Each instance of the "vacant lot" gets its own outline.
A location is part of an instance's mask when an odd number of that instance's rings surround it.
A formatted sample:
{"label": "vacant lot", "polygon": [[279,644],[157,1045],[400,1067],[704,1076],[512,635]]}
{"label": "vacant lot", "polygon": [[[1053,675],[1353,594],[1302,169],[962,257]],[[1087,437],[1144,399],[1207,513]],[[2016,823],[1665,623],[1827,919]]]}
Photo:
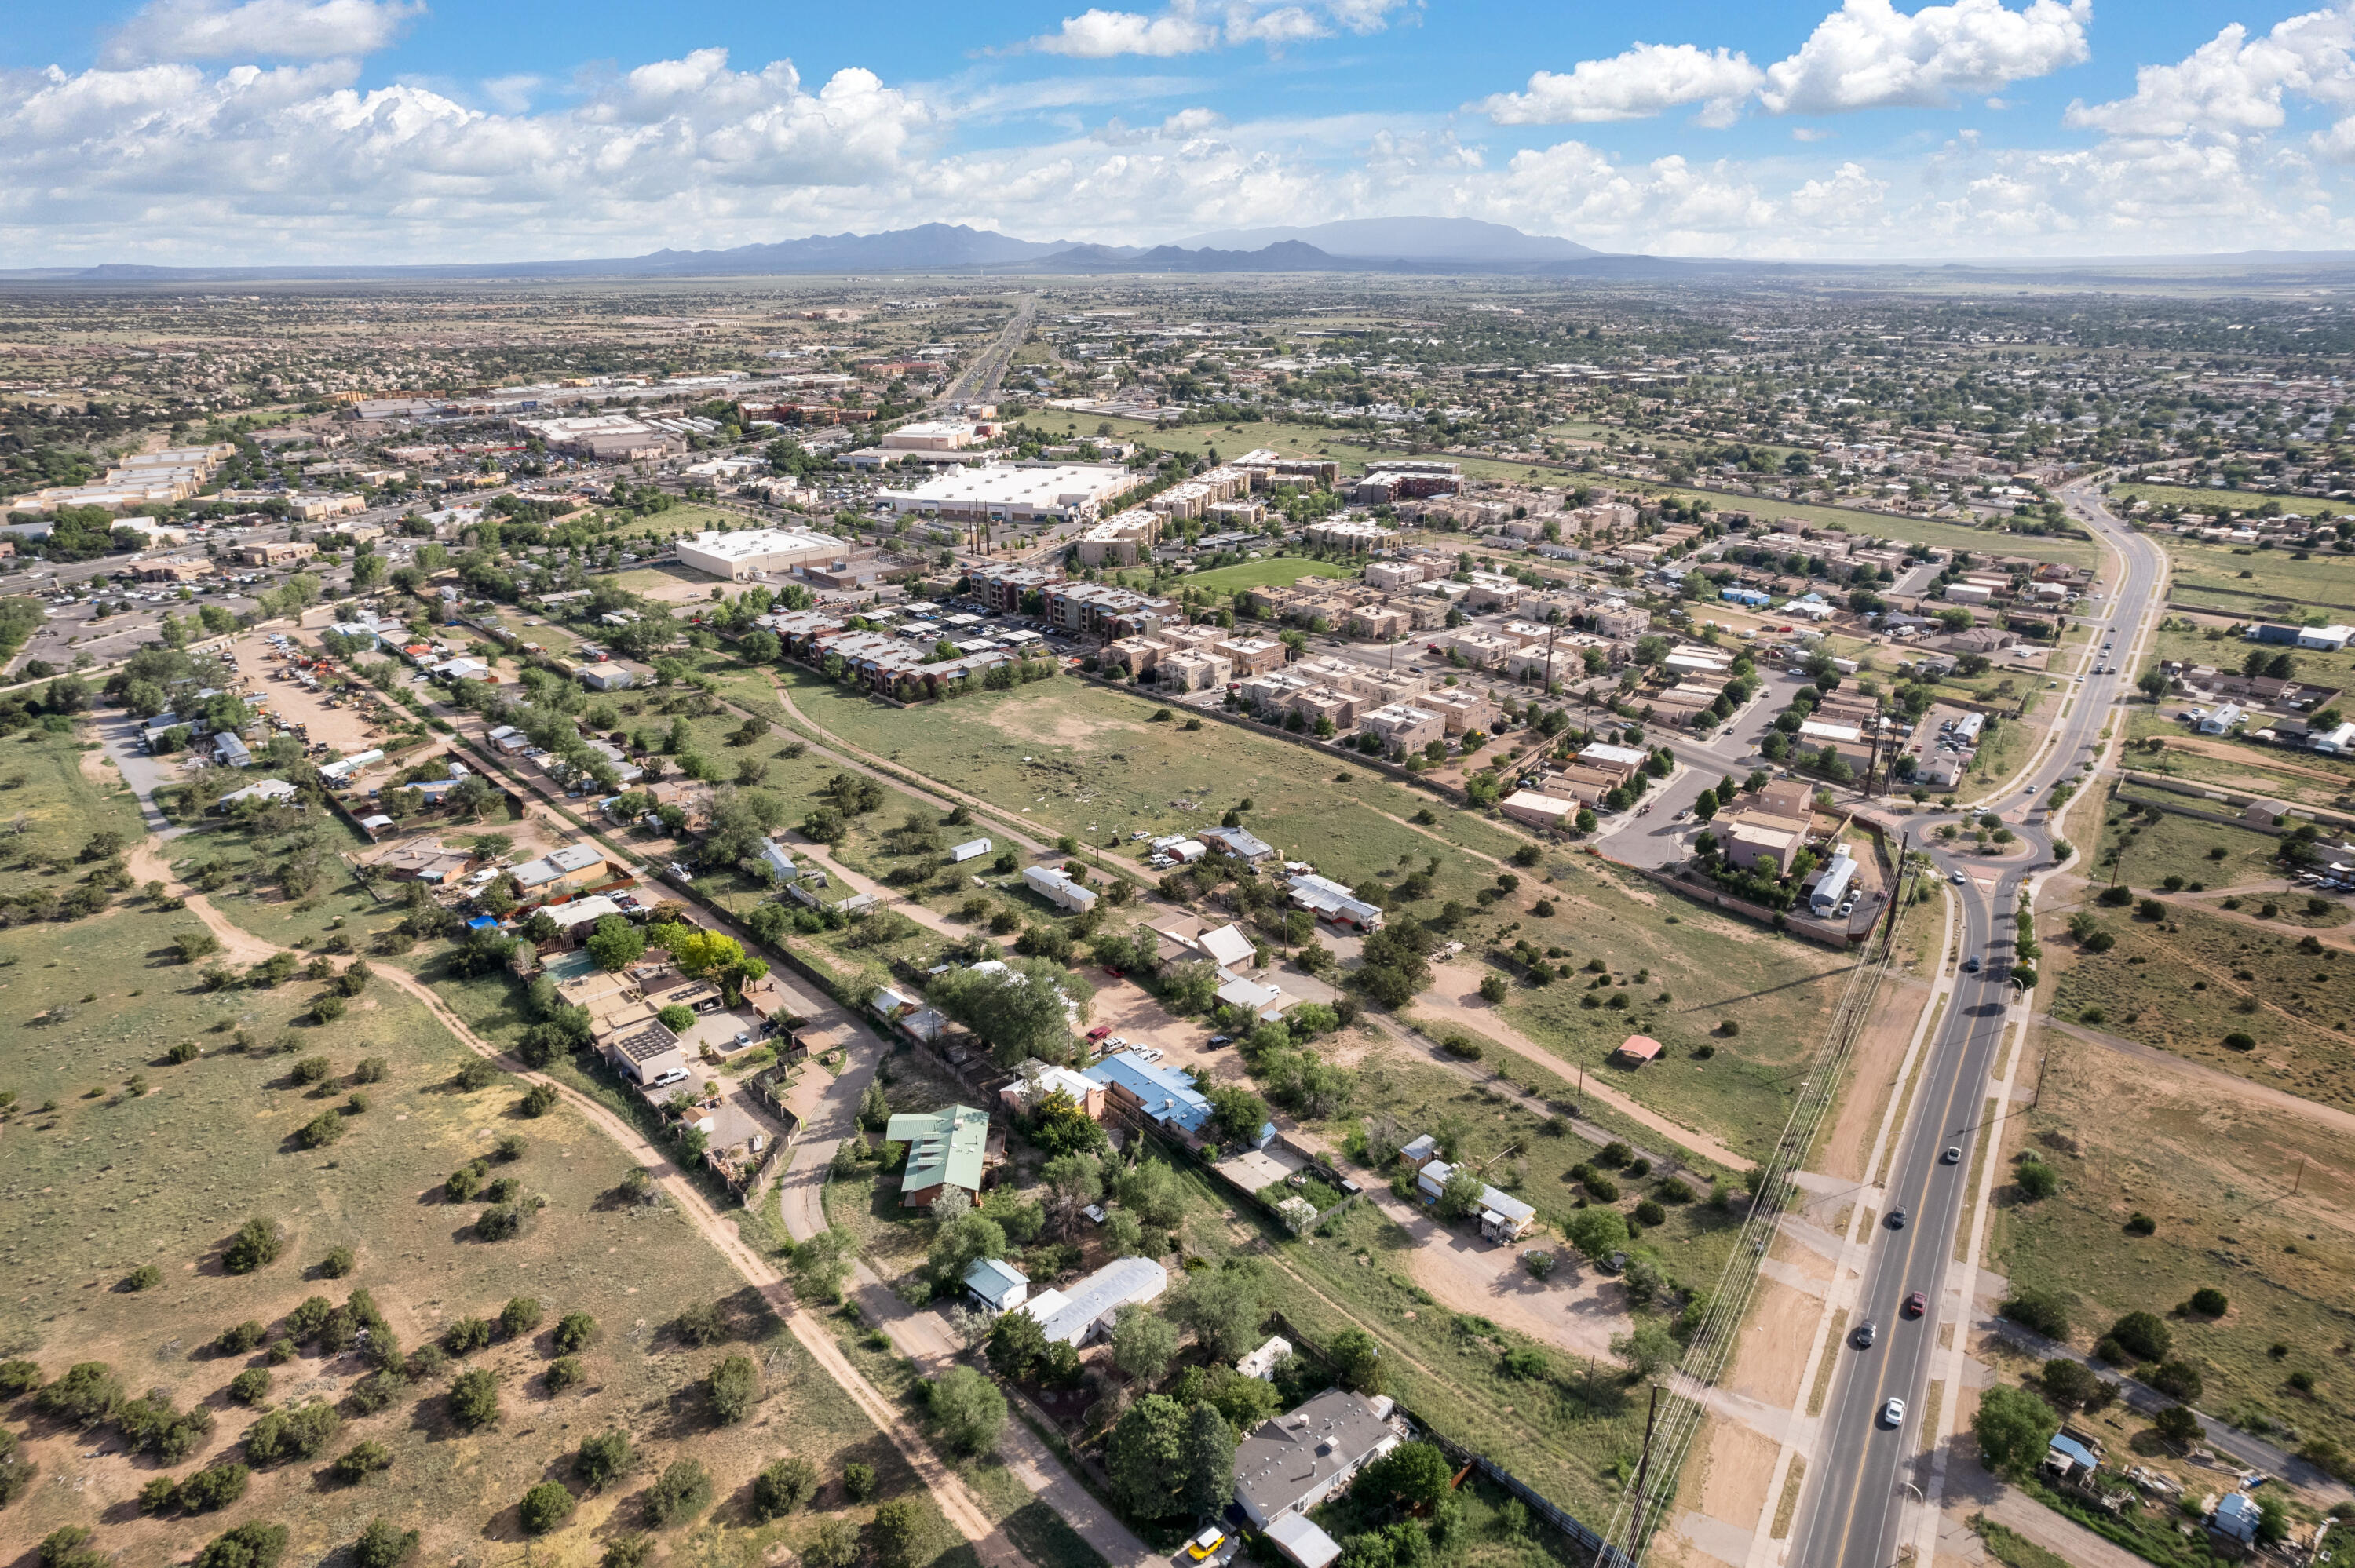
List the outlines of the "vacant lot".
{"label": "vacant lot", "polygon": [[1439,853],[1433,898],[1466,900],[1493,870],[1444,853],[1445,845],[1399,821],[1428,808],[1466,845],[1501,858],[1522,841],[1331,756],[1210,721],[1199,732],[1151,719],[1158,704],[1080,683],[1057,681],[902,711],[795,671],[790,676],[796,704],[817,726],[870,752],[991,802],[1046,838],[1070,835],[1084,842],[1128,846],[1134,832],[1163,834],[1218,824],[1225,811],[1251,801],[1244,823],[1289,859],[1313,860],[1325,874],[1352,884]]}
{"label": "vacant lot", "polygon": [[[0,739],[0,862],[15,869],[73,860],[88,845],[93,832],[112,832],[127,844],[143,832],[135,800],[112,764],[83,730],[51,731],[38,727]],[[48,876],[43,883],[62,894],[68,885],[63,876]]]}
{"label": "vacant lot", "polygon": [[[1508,1022],[1559,1055],[1572,1078],[1580,1071],[1615,1086],[1679,1122],[1712,1134],[1738,1151],[1764,1156],[1787,1118],[1800,1068],[1814,1054],[1849,960],[1821,948],[1686,905],[1672,895],[1630,894],[1590,873],[1577,874],[1551,894],[1556,913],[1549,918],[1524,912],[1512,940],[1525,939],[1578,972],[1541,987],[1516,982],[1502,1011]],[[1630,1034],[1648,1034],[1667,1047],[1657,1060],[1639,1069],[1613,1065],[1607,1059]],[[1729,1018],[1740,1026],[1735,1036],[1721,1033]]]}
{"label": "vacant lot", "polygon": [[[2038,1107],[2019,1119],[2018,1139],[2063,1177],[2060,1196],[2030,1203],[2011,1186],[1999,1185],[1989,1264],[2019,1286],[2057,1290],[2072,1299],[2073,1340],[2086,1348],[2122,1313],[2141,1308],[2168,1316],[2179,1353],[2199,1367],[2206,1385],[2200,1407],[2294,1449],[2313,1436],[2355,1446],[2355,1389],[2346,1371],[2350,1298],[2355,1298],[2355,1235],[2349,1220],[2355,1193],[2343,1157],[2343,1134],[2047,1031],[2035,1047],[2045,1055]],[[2226,1291],[2231,1309],[2221,1319],[2171,1313],[2202,1286]],[[2125,1227],[2137,1213],[2155,1221],[2154,1234],[2136,1236]],[[2291,1386],[2299,1372],[2317,1380],[2310,1393]]]}
{"label": "vacant lot", "polygon": [[[438,1562],[516,1540],[516,1500],[536,1481],[566,1475],[569,1452],[585,1436],[617,1425],[632,1432],[643,1458],[629,1478],[585,1502],[559,1547],[631,1517],[655,1467],[688,1454],[711,1468],[732,1537],[746,1534],[739,1494],[757,1467],[788,1450],[809,1456],[832,1476],[847,1456],[897,1469],[892,1452],[835,1386],[734,1299],[738,1342],[692,1348],[666,1329],[687,1306],[734,1298],[741,1284],[674,1211],[624,1199],[625,1157],[566,1111],[518,1118],[512,1084],[464,1092],[453,1076],[472,1056],[419,1007],[379,981],[331,1029],[294,1023],[316,985],[197,992],[191,969],[157,955],[192,916],[126,909],[79,925],[67,952],[43,927],[0,932],[8,1026],[21,1037],[5,1082],[26,1109],[9,1129],[8,1206],[0,1245],[14,1287],[5,1319],[7,1355],[32,1357],[51,1378],[84,1360],[112,1363],[133,1393],[154,1385],[218,1418],[211,1438],[171,1475],[231,1457],[252,1414],[224,1397],[229,1378],[264,1357],[212,1353],[211,1337],[246,1318],[270,1324],[306,1297],[368,1289],[403,1345],[422,1346],[461,1317],[495,1317],[510,1297],[536,1296],[548,1314],[542,1330],[470,1357],[501,1374],[506,1418],[493,1433],[462,1434],[446,1416],[446,1374],[413,1382],[381,1414],[347,1414],[343,1431],[318,1460],[261,1469],[240,1504],[204,1519],[141,1519],[130,1499],[161,1468],[104,1432],[31,1422],[43,1482],[0,1518],[10,1557],[66,1522],[99,1527],[99,1544],[137,1561],[166,1561],[248,1516],[288,1523],[299,1560],[316,1561],[380,1511],[427,1534],[425,1557]],[[482,1203],[448,1202],[442,1179],[512,1131],[525,1139],[520,1157],[491,1167],[548,1202],[519,1239],[487,1244],[473,1234]],[[690,1385],[731,1350],[764,1361],[769,1396],[744,1426],[715,1428]],[[343,1399],[366,1371],[357,1359],[308,1348],[272,1370],[275,1400]],[[551,1356],[545,1330],[571,1310],[589,1311],[600,1325],[580,1390],[552,1396],[541,1375]],[[221,1244],[253,1214],[274,1217],[288,1238],[283,1256],[250,1277],[223,1272]],[[359,1488],[333,1485],[322,1467],[362,1437],[390,1451],[391,1469]],[[293,1134],[357,1091],[369,1101],[331,1149],[304,1150]],[[324,1094],[293,1084],[293,1065],[314,1054],[330,1064]],[[322,1279],[316,1266],[336,1246],[355,1254],[346,1277]],[[382,1057],[386,1075],[363,1086],[351,1076],[364,1057]],[[150,1264],[161,1282],[133,1293],[117,1283]],[[184,1041],[204,1054],[176,1065],[165,1054]],[[759,1533],[759,1543],[807,1531],[800,1523]],[[233,1050],[240,1027],[259,1048]]]}
{"label": "vacant lot", "polygon": [[2350,575],[2348,560],[2332,553],[2298,559],[2299,552],[2200,543],[2169,535],[2161,539],[2174,567],[2169,599],[2205,606],[2248,619],[2265,614],[2264,606],[2273,601],[2327,609],[2355,609],[2355,575]]}
{"label": "vacant lot", "polygon": [[[2155,791],[2137,789],[2127,797],[2105,802],[2105,817],[2094,866],[2088,874],[2107,883],[2114,872],[2118,882],[2137,888],[2160,888],[2169,875],[2183,877],[2186,885],[2222,888],[2275,880],[2285,874],[2274,858],[2279,846],[2273,835],[2230,824],[2160,811],[2157,816],[2129,808],[2141,799],[2177,799],[2197,805],[2190,798],[2161,796]],[[2140,768],[2146,754],[2137,752],[2130,759]],[[2222,812],[2231,809],[2220,804],[2211,808]]]}
{"label": "vacant lot", "polygon": [[[2170,776],[2287,803],[2329,807],[2339,803],[2355,789],[2355,764],[2346,759],[2190,734],[2183,724],[2142,709],[2128,721],[2126,765],[2138,771]],[[2164,748],[2155,753],[2135,743],[2157,739]]]}
{"label": "vacant lot", "polygon": [[[2062,969],[2050,1003],[2054,1015],[2100,1028],[2324,1104],[2355,1107],[2355,961],[2328,948],[2307,953],[2299,945],[2313,938],[2170,905],[2165,923],[2145,920],[2126,910],[2101,910],[2101,927],[2117,938],[2115,948],[2098,956],[2082,953],[2064,935],[2052,939],[2049,949]],[[2232,1035],[2246,1036],[2254,1044],[2240,1050],[2224,1043]]]}

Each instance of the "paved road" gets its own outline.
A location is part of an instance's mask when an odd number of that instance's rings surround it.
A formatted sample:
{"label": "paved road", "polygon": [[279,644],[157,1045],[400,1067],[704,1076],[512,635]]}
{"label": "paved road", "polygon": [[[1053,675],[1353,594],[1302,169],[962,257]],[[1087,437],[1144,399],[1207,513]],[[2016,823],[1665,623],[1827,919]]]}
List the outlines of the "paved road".
{"label": "paved road", "polygon": [[[2130,688],[2134,641],[2158,604],[2165,561],[2158,548],[2108,515],[2094,493],[2081,488],[2062,493],[2073,514],[2119,548],[2126,568],[2106,616],[2129,641],[2106,675],[2086,675],[2051,744],[2024,779],[2008,783],[2009,795],[1981,803],[2006,811],[2032,852],[1998,865],[1934,854],[1944,872],[1962,871],[1963,955],[1981,958],[1983,972],[1959,977],[1954,1001],[1940,1022],[1893,1166],[1864,1275],[1856,1319],[1878,1323],[1881,1338],[1870,1351],[1844,1344],[1788,1560],[1809,1568],[1886,1568],[1901,1542],[1901,1501],[1931,1481],[1920,1425],[1940,1324],[1951,1312],[1944,1288],[1969,1181],[1987,1085],[2010,1012],[2011,916],[2023,881],[2051,864],[2042,802],[2052,786],[2095,757],[2110,704]],[[1892,1396],[1905,1404],[1905,1423],[1891,1427],[1881,1414]],[[1920,1318],[1902,1317],[1902,1303],[1918,1290],[1928,1303]],[[1904,1229],[1890,1229],[1889,1217],[1899,1208],[1908,1213]],[[1963,1150],[1954,1165],[1941,1160],[1948,1146]]]}

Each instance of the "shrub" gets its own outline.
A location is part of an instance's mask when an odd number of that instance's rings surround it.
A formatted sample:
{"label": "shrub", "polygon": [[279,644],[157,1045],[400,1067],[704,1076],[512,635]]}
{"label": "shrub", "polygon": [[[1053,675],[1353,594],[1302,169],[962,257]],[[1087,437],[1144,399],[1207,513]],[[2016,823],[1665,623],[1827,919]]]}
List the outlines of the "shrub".
{"label": "shrub", "polygon": [[379,1055],[363,1058],[356,1066],[351,1075],[352,1081],[360,1084],[382,1082],[389,1075],[389,1065],[385,1057]]}
{"label": "shrub", "polygon": [[2135,1212],[2125,1223],[2124,1228],[2127,1234],[2138,1236],[2147,1236],[2154,1234],[2158,1224],[2152,1217],[2140,1212]]}
{"label": "shrub", "polygon": [[710,1503],[713,1491],[711,1479],[702,1465],[693,1458],[681,1458],[666,1468],[647,1493],[645,1507],[649,1521],[658,1527],[687,1520],[699,1515]]}
{"label": "shrub", "polygon": [[487,1320],[472,1316],[454,1320],[447,1326],[440,1339],[441,1347],[451,1355],[462,1357],[489,1345],[493,1336],[493,1327]]}
{"label": "shrub", "polygon": [[1583,1178],[1582,1182],[1591,1196],[1597,1201],[1606,1203],[1616,1202],[1620,1195],[1620,1190],[1615,1181],[1600,1171],[1593,1171]]}
{"label": "shrub", "polygon": [[2198,1370],[2189,1363],[2179,1360],[2165,1361],[2150,1372],[2147,1381],[2152,1388],[2189,1404],[2200,1399],[2204,1390],[2203,1379]]}
{"label": "shrub", "polygon": [[357,1484],[371,1474],[388,1469],[393,1462],[393,1455],[381,1445],[371,1440],[364,1440],[348,1449],[335,1461],[331,1470],[335,1478],[346,1484]]}
{"label": "shrub", "polygon": [[452,1382],[448,1398],[451,1415],[460,1425],[470,1430],[478,1430],[496,1423],[501,1415],[497,1375],[489,1370],[476,1369],[462,1373]]}
{"label": "shrub", "polygon": [[726,1334],[726,1323],[715,1303],[698,1302],[684,1309],[673,1324],[673,1331],[681,1342],[699,1348],[715,1342]]}
{"label": "shrub", "polygon": [[552,1084],[541,1083],[534,1086],[518,1103],[517,1108],[525,1117],[536,1118],[543,1116],[555,1107],[559,1101],[561,1096]]}
{"label": "shrub", "polygon": [[476,1056],[464,1064],[454,1075],[454,1080],[462,1090],[474,1092],[488,1086],[502,1075],[499,1070],[487,1060]]}
{"label": "shrub", "polygon": [[748,1356],[731,1355],[723,1359],[708,1376],[706,1386],[714,1418],[723,1425],[741,1423],[761,1396],[761,1378],[757,1368]]}
{"label": "shrub", "polygon": [[518,1206],[503,1204],[485,1209],[477,1218],[474,1229],[478,1239],[488,1242],[508,1239],[519,1234],[523,1227],[523,1213]]}
{"label": "shrub", "polygon": [[2118,1319],[2106,1336],[2141,1361],[2162,1361],[2169,1356],[2172,1343],[2171,1331],[2161,1319],[2147,1310],[2127,1313]]}
{"label": "shrub", "polygon": [[2051,1167],[2037,1160],[2030,1160],[2021,1162],[2015,1170],[2015,1181],[2022,1193],[2034,1201],[2051,1198],[2059,1192],[2061,1186],[2059,1172]]}
{"label": "shrub", "polygon": [[[803,1548],[802,1556],[808,1568],[850,1568],[859,1555],[860,1544],[856,1524],[847,1519],[833,1518],[822,1521],[815,1537]],[[1198,726],[1199,719],[1188,722]]]}
{"label": "shrub", "polygon": [[285,1550],[290,1532],[285,1526],[248,1521],[215,1539],[197,1554],[192,1568],[275,1568]]}
{"label": "shrub", "polygon": [[551,1395],[559,1394],[585,1382],[587,1374],[577,1358],[569,1356],[558,1357],[549,1364],[544,1373],[547,1387]]}
{"label": "shrub", "polygon": [[600,1559],[600,1568],[643,1568],[652,1561],[655,1543],[652,1537],[640,1532],[627,1532],[611,1539]]}
{"label": "shrub", "polygon": [[282,1234],[273,1221],[259,1216],[247,1221],[223,1250],[222,1266],[231,1274],[251,1273],[273,1262],[282,1254],[284,1244]]}
{"label": "shrub", "polygon": [[356,1260],[353,1249],[346,1245],[339,1245],[330,1249],[318,1266],[318,1273],[325,1278],[341,1278],[350,1274],[355,1266]]}
{"label": "shrub", "polygon": [[2187,1308],[2190,1313],[2211,1318],[2222,1318],[2229,1309],[2229,1299],[2224,1292],[2213,1287],[2204,1287],[2195,1290],[2188,1300]]}
{"label": "shrub", "polygon": [[182,1065],[197,1059],[201,1054],[200,1047],[193,1041],[181,1041],[171,1047],[165,1054],[165,1060],[174,1065]]}
{"label": "shrub", "polygon": [[344,1129],[344,1118],[336,1109],[324,1111],[300,1129],[298,1138],[304,1147],[310,1149],[323,1148],[333,1144],[342,1136]]}
{"label": "shrub", "polygon": [[308,1012],[314,1024],[323,1026],[334,1022],[345,1015],[347,1006],[345,997],[335,991],[320,994],[314,999]]}
{"label": "shrub", "polygon": [[419,1531],[401,1530],[379,1516],[372,1519],[353,1546],[352,1556],[356,1568],[395,1568],[414,1554],[420,1543]]}
{"label": "shrub", "polygon": [[0,1398],[14,1398],[40,1388],[42,1382],[37,1363],[28,1360],[16,1359],[0,1363]]}
{"label": "shrub", "polygon": [[404,1368],[405,1375],[412,1381],[427,1382],[440,1376],[446,1370],[450,1358],[438,1345],[429,1343],[419,1347],[409,1354]]}
{"label": "shrub", "polygon": [[362,1415],[377,1414],[389,1407],[406,1389],[409,1381],[399,1367],[384,1367],[371,1372],[355,1383],[346,1397],[355,1413]]}
{"label": "shrub", "polygon": [[856,1461],[845,1464],[843,1481],[846,1493],[853,1501],[865,1501],[873,1495],[877,1482],[876,1473],[870,1466]]}
{"label": "shrub", "polygon": [[572,1467],[574,1475],[593,1489],[602,1489],[626,1472],[631,1463],[633,1451],[630,1438],[624,1431],[615,1429],[583,1439],[576,1452]]}
{"label": "shrub", "polygon": [[1721,1037],[1730,1039],[1737,1037],[1740,1033],[1740,1025],[1738,1021],[1730,1018],[1721,1021],[1718,1027],[1718,1033]]}
{"label": "shrub", "polygon": [[547,1481],[532,1487],[524,1496],[519,1506],[518,1520],[524,1531],[532,1535],[543,1534],[563,1523],[574,1510],[575,1500],[570,1490],[559,1482]]}
{"label": "shrub", "polygon": [[180,1508],[192,1512],[214,1511],[238,1501],[248,1489],[250,1471],[242,1462],[228,1462],[211,1466],[186,1478],[177,1487]]}
{"label": "shrub", "polygon": [[293,1064],[289,1072],[289,1078],[297,1086],[309,1086],[322,1082],[329,1076],[332,1071],[332,1065],[328,1058],[323,1055],[313,1055],[301,1058]]}
{"label": "shrub", "polygon": [[107,1362],[90,1361],[74,1364],[62,1377],[41,1389],[35,1403],[43,1414],[59,1420],[87,1426],[112,1415],[125,1397],[123,1383]]}
{"label": "shrub", "polygon": [[140,1266],[122,1279],[121,1287],[126,1292],[135,1293],[151,1289],[162,1283],[163,1276],[160,1268],[153,1264]]}
{"label": "shrub", "polygon": [[561,1354],[572,1354],[585,1348],[594,1338],[598,1327],[592,1315],[581,1311],[566,1313],[559,1320],[553,1333],[552,1340],[555,1350]]}
{"label": "shrub", "polygon": [[751,1501],[755,1519],[765,1521],[788,1514],[803,1507],[815,1495],[818,1486],[818,1474],[809,1460],[799,1457],[785,1457],[770,1464],[754,1479]]}
{"label": "shrub", "polygon": [[2069,1313],[2066,1300],[2057,1293],[2032,1288],[2017,1289],[2000,1306],[1999,1314],[2049,1339],[2064,1340],[2069,1331]]}
{"label": "shrub", "polygon": [[340,1429],[340,1419],[333,1406],[320,1400],[286,1410],[265,1411],[243,1436],[243,1446],[249,1461],[266,1467],[292,1459],[315,1457]]}
{"label": "shrub", "polygon": [[1665,1223],[1667,1215],[1665,1208],[1656,1201],[1646,1199],[1638,1203],[1635,1211],[1635,1216],[1638,1222],[1646,1226],[1656,1226]]}
{"label": "shrub", "polygon": [[2254,1051],[2257,1043],[2252,1035],[2242,1032],[2234,1032],[2224,1036],[2222,1043],[2226,1048],[2240,1052]]}
{"label": "shrub", "polygon": [[256,1367],[243,1370],[233,1378],[228,1386],[229,1395],[239,1404],[258,1408],[266,1403],[272,1385],[272,1376],[267,1369]]}
{"label": "shrub", "polygon": [[538,1328],[543,1318],[542,1306],[536,1298],[519,1297],[510,1300],[502,1310],[498,1321],[498,1330],[501,1336],[510,1340],[528,1335]]}
{"label": "shrub", "polygon": [[1449,1054],[1464,1060],[1478,1061],[1484,1056],[1484,1047],[1480,1043],[1463,1035],[1449,1035],[1442,1041],[1442,1048]]}
{"label": "shrub", "polygon": [[509,1133],[501,1136],[496,1141],[494,1148],[494,1158],[502,1162],[511,1162],[521,1158],[527,1150],[527,1142],[520,1134]]}
{"label": "shrub", "polygon": [[481,1189],[482,1173],[475,1166],[470,1165],[461,1167],[448,1177],[443,1184],[445,1195],[451,1202],[464,1202],[473,1198]]}

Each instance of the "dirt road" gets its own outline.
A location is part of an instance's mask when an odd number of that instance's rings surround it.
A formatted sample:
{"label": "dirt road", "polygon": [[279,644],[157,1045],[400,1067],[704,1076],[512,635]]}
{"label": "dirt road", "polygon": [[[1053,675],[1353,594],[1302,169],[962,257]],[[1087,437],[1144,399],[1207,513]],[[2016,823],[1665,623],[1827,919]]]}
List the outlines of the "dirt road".
{"label": "dirt road", "polygon": [[[990,1568],[1026,1568],[1027,1559],[932,1448],[911,1436],[903,1414],[858,1373],[825,1327],[799,1306],[779,1270],[744,1242],[734,1223],[714,1210],[688,1177],[628,1123],[587,1096],[523,1065],[475,1033],[428,986],[397,967],[377,966],[375,976],[416,999],[460,1041],[527,1083],[549,1085],[582,1118],[652,1172],[658,1185],[695,1228],[769,1304],[819,1365],[901,1453],[952,1524]],[[151,846],[144,844],[125,859],[134,874],[165,881],[186,895],[187,908],[221,941],[225,952],[237,962],[255,963],[279,950],[230,922],[202,895],[181,889]]]}
{"label": "dirt road", "polygon": [[[1418,1013],[1479,1033],[1559,1075],[1572,1069],[1562,1059],[1520,1033],[1478,996],[1479,972],[1460,965],[1434,965],[1433,989],[1413,1000]],[[1746,1171],[1753,1162],[1705,1134],[1682,1126],[1589,1075],[1581,1092],[1679,1144],[1692,1153],[1730,1171]]]}

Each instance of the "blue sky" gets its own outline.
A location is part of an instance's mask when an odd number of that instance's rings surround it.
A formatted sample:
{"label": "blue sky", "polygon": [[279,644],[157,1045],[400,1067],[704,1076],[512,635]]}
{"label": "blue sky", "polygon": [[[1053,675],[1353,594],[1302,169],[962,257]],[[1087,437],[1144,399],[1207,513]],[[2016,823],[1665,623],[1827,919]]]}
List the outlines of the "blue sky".
{"label": "blue sky", "polygon": [[1736,5],[1678,0],[1630,8],[1453,0],[1166,0],[1140,5],[650,6],[611,0],[155,0],[20,15],[0,37],[0,250],[12,263],[490,260],[700,248],[939,219],[1030,236],[1152,243],[1220,228],[1423,212],[1475,216],[1607,249],[1669,254],[1848,257],[2159,254],[2243,248],[2355,248],[2355,22],[2347,7],[2092,4],[2094,0],[1872,0]]}

